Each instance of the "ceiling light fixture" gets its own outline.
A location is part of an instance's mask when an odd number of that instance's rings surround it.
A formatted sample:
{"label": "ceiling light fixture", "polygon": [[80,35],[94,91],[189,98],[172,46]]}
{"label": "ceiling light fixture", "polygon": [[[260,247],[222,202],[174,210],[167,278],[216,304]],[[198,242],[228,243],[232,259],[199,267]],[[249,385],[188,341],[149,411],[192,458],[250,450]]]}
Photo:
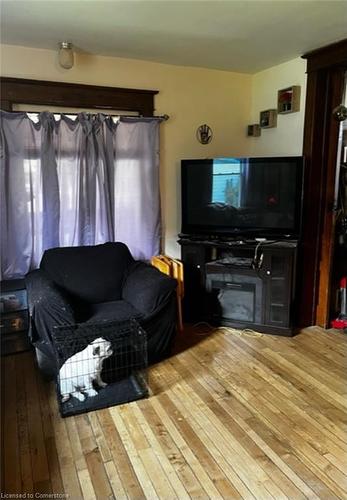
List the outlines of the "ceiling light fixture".
{"label": "ceiling light fixture", "polygon": [[66,69],[70,69],[73,67],[74,63],[74,57],[73,48],[72,50],[73,44],[70,42],[59,42],[59,51],[58,58],[60,66]]}

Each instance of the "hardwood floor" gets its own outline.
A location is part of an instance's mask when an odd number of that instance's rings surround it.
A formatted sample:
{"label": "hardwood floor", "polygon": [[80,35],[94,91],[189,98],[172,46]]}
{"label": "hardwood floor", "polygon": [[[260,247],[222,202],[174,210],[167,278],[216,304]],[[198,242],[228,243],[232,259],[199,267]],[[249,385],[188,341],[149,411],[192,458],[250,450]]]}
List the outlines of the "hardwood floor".
{"label": "hardwood floor", "polygon": [[8,493],[40,493],[35,498],[46,498],[49,493],[64,494],[58,498],[137,499],[206,499],[231,498],[260,499],[347,498],[347,398],[346,373],[347,335],[310,327],[293,338],[239,335],[222,330],[209,334],[195,328],[185,331],[180,352],[168,360],[149,369],[151,396],[145,400],[64,419],[59,416],[53,384],[43,381],[35,367],[31,353],[20,354],[2,359],[3,371],[2,381],[3,413],[2,491]]}

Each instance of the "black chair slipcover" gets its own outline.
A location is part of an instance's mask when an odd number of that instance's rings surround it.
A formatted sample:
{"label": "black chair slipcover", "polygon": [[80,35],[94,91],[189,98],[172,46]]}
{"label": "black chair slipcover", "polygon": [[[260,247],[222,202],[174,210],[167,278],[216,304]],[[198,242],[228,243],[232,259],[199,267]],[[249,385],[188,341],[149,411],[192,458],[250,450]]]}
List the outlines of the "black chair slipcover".
{"label": "black chair slipcover", "polygon": [[176,281],[163,274],[153,267],[141,261],[135,261],[126,245],[119,242],[109,243],[93,246],[55,248],[45,251],[40,264],[40,269],[27,273],[26,280],[30,317],[30,339],[36,350],[37,360],[40,368],[47,377],[55,376],[58,369],[51,334],[54,327],[78,324],[82,329],[84,324],[97,323],[109,321],[121,321],[135,318],[147,333],[149,363],[153,363],[169,355],[176,330]]}

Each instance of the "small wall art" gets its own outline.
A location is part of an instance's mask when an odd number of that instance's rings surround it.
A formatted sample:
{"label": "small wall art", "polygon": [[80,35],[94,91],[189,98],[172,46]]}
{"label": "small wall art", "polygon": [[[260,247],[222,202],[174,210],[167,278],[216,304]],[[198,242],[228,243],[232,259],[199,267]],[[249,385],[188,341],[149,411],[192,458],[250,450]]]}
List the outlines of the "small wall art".
{"label": "small wall art", "polygon": [[206,124],[204,124],[199,126],[196,132],[196,135],[197,139],[200,143],[205,145],[210,143],[212,141],[213,135],[212,129]]}

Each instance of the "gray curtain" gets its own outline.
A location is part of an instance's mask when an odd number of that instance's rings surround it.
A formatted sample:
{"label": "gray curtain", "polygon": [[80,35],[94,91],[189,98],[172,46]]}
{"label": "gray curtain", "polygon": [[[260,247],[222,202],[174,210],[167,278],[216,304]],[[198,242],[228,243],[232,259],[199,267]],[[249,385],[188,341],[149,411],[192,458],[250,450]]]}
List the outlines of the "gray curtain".
{"label": "gray curtain", "polygon": [[27,113],[15,113],[1,112],[0,134],[1,244],[1,278],[6,279],[24,276],[31,269],[38,267],[43,253],[46,249],[61,246],[93,245],[109,241],[121,241],[126,243],[135,258],[144,260],[159,253],[160,233],[159,160],[159,119],[153,119],[120,117],[118,121],[102,114],[94,115],[82,113],[73,118],[66,115],[55,115],[45,112],[38,115],[35,122]]}

